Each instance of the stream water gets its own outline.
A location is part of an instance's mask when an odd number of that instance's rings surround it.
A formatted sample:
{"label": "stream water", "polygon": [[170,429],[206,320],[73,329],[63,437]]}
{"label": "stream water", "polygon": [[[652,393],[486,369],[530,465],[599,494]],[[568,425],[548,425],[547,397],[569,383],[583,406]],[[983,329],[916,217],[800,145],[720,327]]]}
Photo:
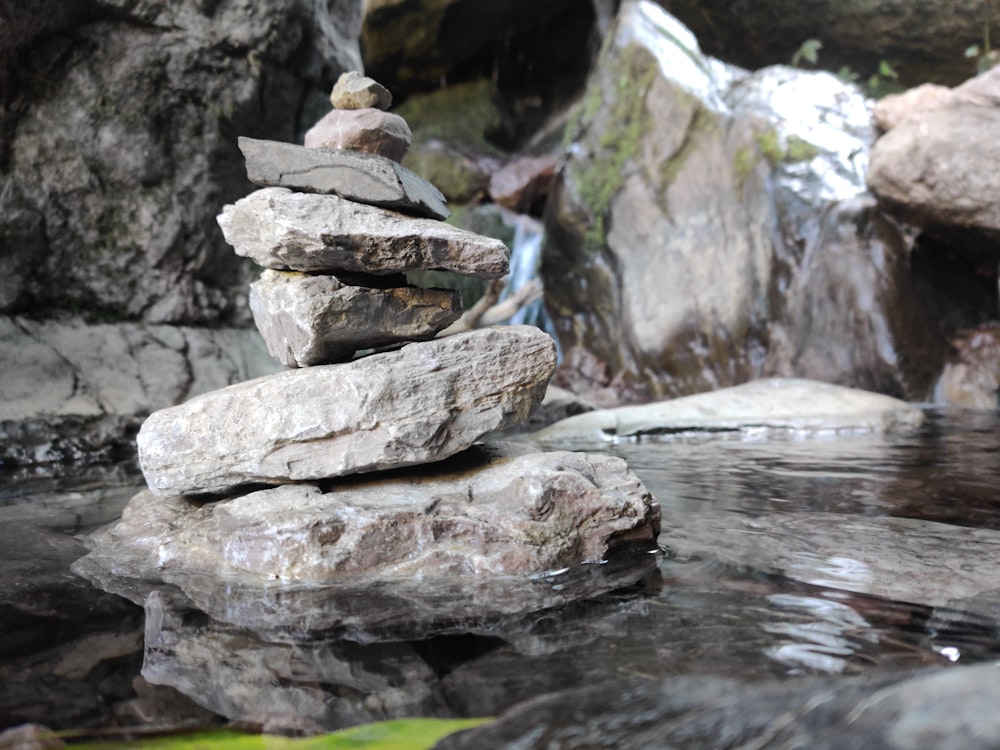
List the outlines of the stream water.
{"label": "stream water", "polygon": [[[617,443],[605,448],[627,460],[663,506],[662,555],[625,556],[602,566],[560,572],[523,584],[526,593],[592,585],[595,597],[546,607],[528,595],[532,611],[478,618],[447,614],[449,603],[461,601],[462,581],[431,604],[374,590],[334,602],[321,590],[279,592],[250,601],[245,592],[213,590],[199,608],[172,589],[155,593],[144,612],[124,600],[98,591],[69,573],[68,566],[83,550],[74,536],[115,517],[140,479],[126,465],[60,481],[4,477],[0,495],[3,577],[0,591],[0,728],[31,720],[62,728],[209,722],[221,715],[282,730],[316,731],[401,715],[455,716],[494,715],[520,701],[558,690],[628,676],[718,675],[747,681],[821,674],[835,676],[929,665],[965,664],[1000,659],[1000,440],[1000,414],[934,411],[924,428],[912,435],[768,440],[681,439]],[[148,682],[170,684],[186,697],[136,680],[144,658]],[[345,613],[364,626],[344,629],[331,624]]]}

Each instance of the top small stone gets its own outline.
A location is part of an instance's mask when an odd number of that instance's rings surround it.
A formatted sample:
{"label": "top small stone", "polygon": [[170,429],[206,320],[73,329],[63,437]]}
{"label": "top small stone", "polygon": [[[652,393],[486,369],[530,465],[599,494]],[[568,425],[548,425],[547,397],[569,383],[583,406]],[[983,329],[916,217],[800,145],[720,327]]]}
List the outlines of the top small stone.
{"label": "top small stone", "polygon": [[331,103],[335,109],[345,109],[349,110],[371,108],[386,110],[391,106],[392,98],[391,93],[379,83],[357,71],[350,71],[342,74],[333,88],[330,98]]}

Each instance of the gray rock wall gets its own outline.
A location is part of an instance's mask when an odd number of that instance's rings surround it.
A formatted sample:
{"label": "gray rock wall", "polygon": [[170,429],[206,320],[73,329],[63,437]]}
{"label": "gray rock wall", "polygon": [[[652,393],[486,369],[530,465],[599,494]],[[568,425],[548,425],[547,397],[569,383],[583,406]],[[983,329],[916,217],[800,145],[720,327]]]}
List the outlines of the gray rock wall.
{"label": "gray rock wall", "polygon": [[8,7],[12,25],[23,32],[19,46],[8,43],[0,52],[5,68],[0,174],[0,255],[8,275],[0,293],[0,312],[51,315],[59,311],[79,313],[91,319],[203,324],[246,320],[244,267],[226,246],[213,220],[220,207],[249,191],[236,141],[238,134],[292,140],[311,120],[309,101],[323,97],[340,71],[361,67],[357,39],[360,28],[360,0],[300,0],[291,4],[263,0],[169,3],[114,1],[77,4],[51,16]]}

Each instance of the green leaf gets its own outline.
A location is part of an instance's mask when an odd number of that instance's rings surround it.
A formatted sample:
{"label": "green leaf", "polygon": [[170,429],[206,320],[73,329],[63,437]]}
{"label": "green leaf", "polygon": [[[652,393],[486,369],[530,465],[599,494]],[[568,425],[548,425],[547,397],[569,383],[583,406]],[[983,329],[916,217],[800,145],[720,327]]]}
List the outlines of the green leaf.
{"label": "green leaf", "polygon": [[805,60],[812,64],[816,64],[818,60],[818,52],[823,46],[821,41],[817,39],[806,39],[793,56],[791,63],[792,67],[797,67],[801,60]]}
{"label": "green leaf", "polygon": [[149,748],[153,750],[428,750],[447,735],[488,722],[491,718],[457,719],[437,719],[416,718],[387,721],[352,727],[329,734],[303,738],[289,738],[280,736],[249,734],[226,730],[148,737],[132,740],[73,743],[74,750],[120,750],[124,748]]}

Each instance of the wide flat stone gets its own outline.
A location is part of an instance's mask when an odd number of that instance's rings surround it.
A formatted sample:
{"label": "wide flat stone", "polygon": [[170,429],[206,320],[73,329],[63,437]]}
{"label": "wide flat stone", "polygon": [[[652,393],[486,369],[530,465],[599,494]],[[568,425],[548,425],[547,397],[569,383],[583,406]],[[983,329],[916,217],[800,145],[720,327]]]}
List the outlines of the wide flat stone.
{"label": "wide flat stone", "polygon": [[325,148],[309,148],[293,144],[240,137],[237,142],[245,158],[248,179],[257,185],[284,187],[299,191],[338,195],[349,200],[437,219],[446,219],[450,213],[445,204],[445,198],[433,185],[391,159],[373,154]]}
{"label": "wide flat stone", "polygon": [[484,434],[523,422],[543,397],[556,360],[554,343],[547,334],[528,325],[477,330],[428,342],[410,344],[397,351],[368,356],[348,363],[291,370],[228,387],[151,414],[137,436],[139,459],[148,485],[155,494],[220,493],[242,485],[261,483],[274,484],[347,475],[437,461],[469,447]]}
{"label": "wide flat stone", "polygon": [[145,490],[133,497],[117,524],[91,539],[91,560],[83,569],[96,565],[139,579],[163,580],[175,573],[246,583],[331,583],[361,579],[372,583],[403,578],[533,574],[606,558],[612,547],[622,542],[644,544],[653,550],[659,529],[660,508],[622,458],[560,451],[499,458],[467,469],[453,465],[442,473],[416,472],[328,484],[291,484],[207,503],[183,496],[160,498]]}
{"label": "wide flat stone", "polygon": [[315,275],[267,269],[250,287],[249,304],[256,324],[272,356],[286,366],[299,367],[330,363],[349,359],[356,351],[406,341],[427,340],[459,318],[462,312],[461,294],[455,290],[412,287],[372,288],[345,284],[333,276]]}
{"label": "wide flat stone", "polygon": [[407,154],[412,140],[412,132],[404,119],[397,115],[372,108],[350,110],[336,109],[329,112],[307,131],[304,137],[304,146],[311,148],[331,148],[376,154],[398,162]]}
{"label": "wide flat stone", "polygon": [[509,250],[502,242],[430,219],[416,218],[392,211],[347,200],[337,196],[292,192],[286,188],[273,187],[261,189],[226,207],[217,219],[226,239],[238,253],[268,268],[314,272],[332,272],[343,271],[379,274],[426,270],[445,270],[481,278],[500,278],[509,272]]}
{"label": "wide flat stone", "polygon": [[923,423],[924,416],[920,409],[903,401],[881,394],[814,381],[795,379],[772,378],[754,381],[738,386],[655,403],[592,411],[565,419],[533,434],[540,441],[605,441],[621,437],[689,432],[767,435],[797,435],[876,432],[914,429]]}

